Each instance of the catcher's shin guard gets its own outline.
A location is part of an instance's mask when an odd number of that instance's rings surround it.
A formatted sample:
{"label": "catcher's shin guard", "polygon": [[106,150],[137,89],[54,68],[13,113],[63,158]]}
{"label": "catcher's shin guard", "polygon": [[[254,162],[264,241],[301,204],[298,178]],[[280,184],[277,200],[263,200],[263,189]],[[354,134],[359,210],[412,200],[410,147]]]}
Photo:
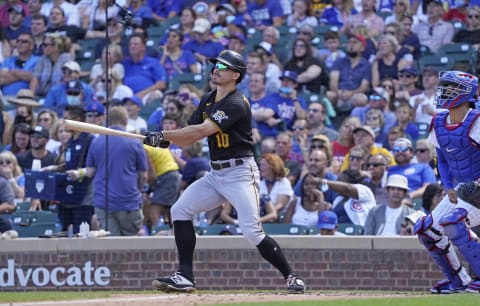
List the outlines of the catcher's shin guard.
{"label": "catcher's shin guard", "polygon": [[473,271],[480,277],[480,244],[477,235],[468,227],[466,223],[467,211],[462,208],[457,208],[440,219],[440,225],[443,226],[445,235],[449,238],[452,243],[457,247],[459,252],[463,255],[465,259],[469,264]]}
{"label": "catcher's shin guard", "polygon": [[419,219],[414,226],[414,233],[417,234],[419,240],[426,248],[430,256],[439,267],[450,282],[452,288],[458,288],[467,285],[471,280],[465,268],[461,265],[457,256],[447,237],[432,227],[433,220],[431,215]]}

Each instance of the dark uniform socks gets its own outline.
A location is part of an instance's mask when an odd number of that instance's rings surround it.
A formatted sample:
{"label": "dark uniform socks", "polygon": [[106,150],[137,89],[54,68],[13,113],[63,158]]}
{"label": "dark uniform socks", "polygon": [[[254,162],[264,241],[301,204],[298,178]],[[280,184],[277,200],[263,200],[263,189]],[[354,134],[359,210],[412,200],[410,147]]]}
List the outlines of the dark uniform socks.
{"label": "dark uniform socks", "polygon": [[196,237],[195,232],[192,221],[174,221],[173,224],[176,246],[177,246],[179,261],[179,271],[184,276],[193,282],[194,281],[193,272],[193,255],[196,242]]}
{"label": "dark uniform socks", "polygon": [[292,273],[291,268],[286,259],[280,247],[274,239],[267,235],[261,242],[257,247],[260,253],[263,257],[265,259],[281,272],[285,279]]}

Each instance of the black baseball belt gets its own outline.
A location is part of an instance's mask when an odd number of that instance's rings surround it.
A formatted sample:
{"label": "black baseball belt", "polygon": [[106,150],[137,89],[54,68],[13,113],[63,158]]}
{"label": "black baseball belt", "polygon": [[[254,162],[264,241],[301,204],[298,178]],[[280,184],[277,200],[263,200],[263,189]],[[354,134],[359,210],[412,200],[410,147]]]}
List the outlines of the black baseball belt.
{"label": "black baseball belt", "polygon": [[213,161],[210,163],[212,168],[212,169],[217,170],[225,169],[228,168],[241,165],[245,162],[241,159],[229,159],[231,160],[221,161]]}

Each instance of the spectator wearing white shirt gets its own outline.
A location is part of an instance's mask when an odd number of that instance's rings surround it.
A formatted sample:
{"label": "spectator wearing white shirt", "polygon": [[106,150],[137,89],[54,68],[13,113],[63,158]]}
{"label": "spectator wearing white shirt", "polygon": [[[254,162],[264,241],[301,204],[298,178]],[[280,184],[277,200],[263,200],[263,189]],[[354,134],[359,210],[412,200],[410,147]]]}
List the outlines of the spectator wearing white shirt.
{"label": "spectator wearing white shirt", "polygon": [[433,67],[425,67],[422,72],[422,83],[424,90],[421,94],[417,95],[411,97],[409,101],[410,104],[414,110],[414,121],[417,123],[423,123],[430,124],[432,119],[436,112],[436,100],[435,100],[438,82],[438,70]]}
{"label": "spectator wearing white shirt", "polygon": [[147,123],[143,118],[139,116],[141,109],[143,106],[142,100],[137,96],[133,95],[134,96],[128,97],[123,99],[123,103],[127,111],[128,115],[128,121],[126,129],[127,132],[140,133],[146,131],[147,127]]}
{"label": "spectator wearing white shirt", "polygon": [[388,199],[387,203],[381,203],[370,210],[367,217],[364,228],[364,235],[391,236],[396,236],[400,235],[400,229],[406,217],[416,210],[402,204],[409,190],[407,178],[401,175],[393,174],[388,177],[386,186],[388,194]]}
{"label": "spectator wearing white shirt", "polygon": [[65,13],[66,25],[71,25],[80,27],[80,21],[78,9],[76,5],[64,0],[55,0],[43,3],[40,13],[45,16],[49,16],[50,14],[51,9],[55,6],[60,6],[64,12]]}

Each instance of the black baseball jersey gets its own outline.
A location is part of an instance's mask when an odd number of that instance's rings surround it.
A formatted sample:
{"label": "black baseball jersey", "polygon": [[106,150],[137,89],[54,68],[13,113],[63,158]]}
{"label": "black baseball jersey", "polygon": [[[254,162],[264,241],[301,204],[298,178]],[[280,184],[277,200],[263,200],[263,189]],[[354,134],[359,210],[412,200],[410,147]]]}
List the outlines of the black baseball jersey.
{"label": "black baseball jersey", "polygon": [[248,100],[239,90],[235,90],[230,93],[222,100],[215,102],[216,90],[207,93],[203,96],[198,107],[194,112],[188,122],[190,125],[197,124],[201,124],[204,120],[209,119],[219,127],[220,131],[208,137],[208,142],[211,160],[225,160],[233,158],[237,158],[253,156],[253,146],[251,120],[252,116],[250,106]]}

